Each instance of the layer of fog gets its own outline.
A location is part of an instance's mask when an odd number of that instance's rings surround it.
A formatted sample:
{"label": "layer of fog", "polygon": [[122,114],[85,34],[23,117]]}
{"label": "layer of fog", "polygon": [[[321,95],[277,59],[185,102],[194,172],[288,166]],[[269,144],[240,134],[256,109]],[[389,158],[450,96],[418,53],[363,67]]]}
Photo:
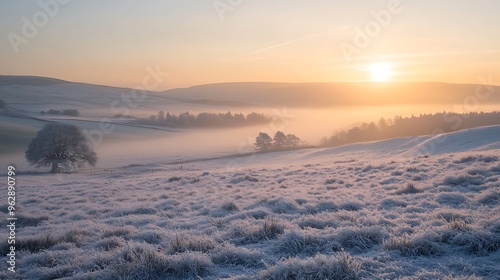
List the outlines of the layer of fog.
{"label": "layer of fog", "polygon": [[[278,130],[297,135],[309,145],[319,145],[322,137],[329,136],[336,131],[352,127],[362,122],[376,122],[383,117],[387,119],[399,115],[403,117],[407,116],[446,111],[461,113],[471,111],[459,106],[394,106],[390,107],[372,107],[317,109],[278,108],[264,112],[274,119],[270,124],[250,127],[227,129],[186,129],[179,132],[174,132],[141,137],[133,140],[120,139],[104,140],[102,145],[98,146],[97,150],[101,158],[100,166],[113,166],[129,164],[142,164],[163,162],[168,163],[182,161],[187,159],[211,157],[248,153],[254,150],[253,142],[260,131],[265,132],[272,136]],[[498,106],[482,106],[473,109],[477,111],[490,111],[499,110]]]}
{"label": "layer of fog", "polygon": [[[321,138],[331,136],[334,132],[352,127],[362,122],[377,122],[381,117],[390,118],[399,115],[403,117],[407,116],[448,111],[460,113],[472,111],[490,111],[499,110],[498,106],[488,105],[471,108],[460,106],[396,106],[374,107],[352,107],[321,109],[278,108],[274,109],[250,108],[234,108],[233,113],[247,113],[253,111],[266,114],[274,120],[268,124],[249,127],[220,129],[175,129],[171,132],[148,129],[140,129],[133,127],[119,127],[111,133],[103,134],[102,142],[96,143],[95,149],[99,156],[98,168],[106,168],[121,167],[131,164],[171,163],[194,159],[249,153],[255,150],[253,144],[259,132],[265,132],[272,136],[277,130],[297,135],[309,145],[320,145]],[[14,163],[21,168],[34,170],[33,166],[29,168],[22,153],[14,155],[3,155],[2,160],[2,165]],[[98,129],[99,122],[80,122],[73,122],[86,130]],[[156,114],[155,110],[149,113]]]}

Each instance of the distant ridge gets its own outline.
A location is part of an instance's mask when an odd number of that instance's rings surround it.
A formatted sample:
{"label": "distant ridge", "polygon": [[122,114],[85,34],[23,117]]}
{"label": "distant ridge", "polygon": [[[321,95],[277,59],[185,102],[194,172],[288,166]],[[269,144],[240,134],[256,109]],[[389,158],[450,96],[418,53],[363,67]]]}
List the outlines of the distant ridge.
{"label": "distant ridge", "polygon": [[[219,83],[172,89],[161,92],[148,91],[148,100],[152,107],[165,109],[167,104],[178,103],[188,103],[199,106],[220,106],[231,107],[254,106],[263,107],[330,108],[348,106],[388,106],[411,105],[458,105],[470,107],[475,104],[500,104],[500,86],[471,84],[456,84],[437,82],[391,83],[362,82],[358,83],[308,83],[254,82],[232,82],[228,83]],[[110,86],[76,82],[71,82],[59,79],[33,76],[16,76],[0,75],[0,90],[6,102],[17,103],[38,102],[31,86],[41,86],[36,91],[41,93],[48,97],[57,97],[56,103],[63,98],[77,99],[81,102],[109,107],[110,102],[125,95],[130,95],[133,89]],[[28,86],[24,89],[7,88],[11,85]],[[89,96],[102,98],[100,100],[91,100]]]}
{"label": "distant ridge", "polygon": [[[316,107],[360,106],[398,105],[451,104],[463,104],[474,101],[485,104],[500,104],[500,86],[488,86],[472,84],[455,84],[435,82],[395,83],[376,83],[372,82],[352,83],[293,83],[247,82],[239,83],[225,83],[201,85],[187,88],[172,89],[163,92],[164,95],[173,98],[205,99],[216,100],[227,100],[258,104],[264,106]],[[481,99],[471,100],[479,90]]]}
{"label": "distant ridge", "polygon": [[24,76],[4,75],[0,75],[0,85],[13,85],[36,86],[44,86],[60,84],[67,83],[72,83],[67,81],[59,79],[45,77],[35,76]]}

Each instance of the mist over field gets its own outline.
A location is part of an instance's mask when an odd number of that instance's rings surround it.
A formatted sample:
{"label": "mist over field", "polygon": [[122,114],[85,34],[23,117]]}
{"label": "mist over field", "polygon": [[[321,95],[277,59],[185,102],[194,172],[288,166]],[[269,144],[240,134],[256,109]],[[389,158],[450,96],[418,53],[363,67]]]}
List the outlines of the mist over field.
{"label": "mist over field", "polygon": [[125,0],[115,1],[21,0],[0,2],[0,236],[0,280],[224,280],[500,280],[500,35],[500,0],[444,0],[436,1],[380,0],[335,1],[311,0],[238,1],[234,0],[187,1]]}
{"label": "mist over field", "polygon": [[[50,84],[42,86],[33,86],[28,83],[35,78],[21,77],[12,82],[12,77],[4,76],[2,89],[4,98],[17,113],[27,114],[33,117],[77,125],[86,131],[100,157],[97,167],[102,168],[118,167],[134,164],[180,161],[185,158],[198,158],[250,153],[254,151],[255,138],[261,130],[273,136],[277,130],[295,134],[303,140],[305,146],[321,144],[321,139],[330,136],[336,132],[352,128],[363,122],[378,122],[381,118],[390,119],[396,116],[407,117],[442,112],[467,113],[473,111],[491,112],[498,109],[498,105],[489,103],[496,100],[496,94],[487,102],[469,104],[455,96],[451,104],[383,105],[369,106],[363,105],[335,103],[320,106],[316,104],[302,105],[295,103],[291,106],[280,106],[270,96],[274,88],[265,83],[270,94],[258,97],[251,94],[252,84],[241,84],[241,91],[251,93],[238,95],[223,95],[225,85],[217,85],[216,90],[212,89],[213,85],[207,86],[210,90],[202,95],[188,94],[180,100],[178,96],[181,89],[161,93],[150,92],[143,98],[126,102],[121,98],[131,95],[132,90],[106,87],[94,85],[77,84],[61,81],[57,83],[37,78]],[[270,121],[256,125],[241,127],[218,128],[129,126],[131,120],[116,116],[123,113],[135,117],[148,119],[151,115],[157,115],[159,111],[174,114],[186,112],[197,114],[202,112],[244,114],[255,112],[266,115]],[[12,163],[27,169],[31,169],[23,159],[23,153],[36,131],[43,126],[43,122],[21,118],[3,117],[4,121],[0,125],[4,127],[5,145],[1,151]],[[79,117],[60,115],[39,114],[42,111],[48,111],[52,109],[62,110],[68,108],[79,109]],[[305,95],[313,85],[304,89],[301,84],[293,91],[288,93],[291,98],[302,95],[297,90],[301,89]],[[235,84],[229,84],[230,92],[239,91]],[[260,90],[263,85],[257,82],[254,86]],[[287,89],[296,88],[292,85],[286,85]],[[100,97],[87,99],[88,95]],[[316,95],[323,96],[323,92]]]}

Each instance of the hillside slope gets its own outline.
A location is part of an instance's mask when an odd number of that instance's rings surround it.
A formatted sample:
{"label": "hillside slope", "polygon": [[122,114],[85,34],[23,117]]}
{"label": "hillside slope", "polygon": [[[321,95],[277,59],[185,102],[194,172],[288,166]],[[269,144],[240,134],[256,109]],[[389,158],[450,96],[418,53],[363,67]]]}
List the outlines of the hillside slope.
{"label": "hillside slope", "polygon": [[[20,175],[16,181],[19,192],[15,200],[21,206],[17,212],[16,266],[19,279],[69,278],[74,279],[282,279],[340,279],[498,279],[500,272],[500,165],[498,146],[499,126],[458,132],[439,136],[447,139],[438,145],[434,153],[422,155],[412,152],[419,145],[437,138],[432,136],[390,140],[328,149],[276,152],[242,157],[238,163],[229,158],[185,163],[181,169],[179,165],[159,164],[126,168],[113,173],[57,175]],[[8,252],[5,241],[0,248],[0,278],[8,279],[6,256]],[[7,240],[7,231],[0,231],[0,239]],[[1,218],[7,219],[6,211],[2,211]],[[0,208],[7,210],[5,202]]]}
{"label": "hillside slope", "polygon": [[203,85],[165,91],[163,95],[171,97],[181,97],[193,99],[232,100],[242,102],[248,102],[265,106],[315,107],[360,106],[396,105],[445,104],[463,104],[467,100],[479,93],[481,103],[494,104],[500,103],[500,87],[468,84],[457,84],[422,82],[418,83],[378,83],[365,82],[361,83],[227,83]]}

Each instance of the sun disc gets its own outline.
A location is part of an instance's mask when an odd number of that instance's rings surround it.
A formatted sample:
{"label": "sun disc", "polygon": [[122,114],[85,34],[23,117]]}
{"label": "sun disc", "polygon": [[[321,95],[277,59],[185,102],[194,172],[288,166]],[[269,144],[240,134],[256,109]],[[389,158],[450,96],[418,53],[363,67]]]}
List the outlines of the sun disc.
{"label": "sun disc", "polygon": [[389,79],[392,75],[392,68],[389,64],[385,63],[375,63],[370,66],[370,70],[372,81],[379,82],[384,82],[389,80]]}

